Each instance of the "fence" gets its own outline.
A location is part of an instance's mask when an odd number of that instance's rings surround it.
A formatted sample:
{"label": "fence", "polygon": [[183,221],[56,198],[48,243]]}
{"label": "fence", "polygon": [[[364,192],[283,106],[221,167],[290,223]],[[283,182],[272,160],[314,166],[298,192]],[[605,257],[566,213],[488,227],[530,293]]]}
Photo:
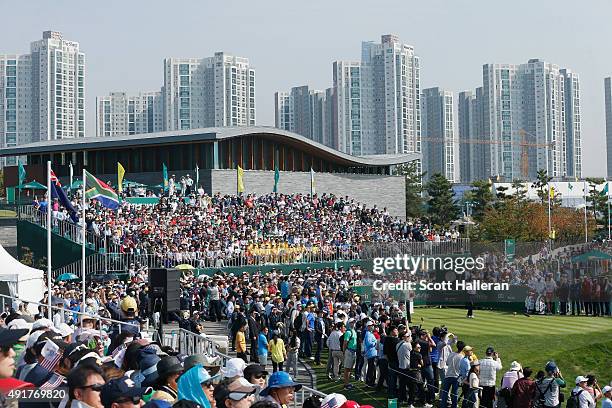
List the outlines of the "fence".
{"label": "fence", "polygon": [[[81,226],[72,222],[56,217],[52,214],[52,232],[81,245],[82,241],[82,230]],[[47,214],[32,206],[20,206],[18,209],[18,216],[20,220],[27,221],[47,229]],[[102,252],[106,251],[106,246],[104,241],[104,237],[96,235],[90,231],[86,231],[86,246],[91,249],[97,252]]]}
{"label": "fence", "polygon": [[[90,318],[96,321],[100,331],[101,331],[102,323],[108,323],[117,324],[119,333],[121,333],[122,326],[130,326],[137,327],[140,332],[141,330],[140,325],[131,323],[123,322],[109,318],[102,317],[98,315],[93,315],[86,313],[70,310],[60,306],[55,306],[51,305],[51,310],[57,310],[69,315],[75,315],[81,316],[80,320],[84,317]],[[47,316],[49,305],[47,304],[28,300],[24,300],[16,297],[0,294],[2,305],[2,310],[5,311],[10,310],[14,301],[24,302],[44,307],[46,313],[43,315]],[[143,331],[148,331],[148,323],[147,326]]]}
{"label": "fence", "polygon": [[365,243],[359,253],[360,259],[370,259],[382,257],[393,257],[399,254],[404,254],[417,256],[422,255],[427,255],[431,256],[438,255],[465,254],[470,252],[470,240],[467,238],[460,238],[455,240],[435,242],[431,241],[425,241],[381,243]]}
{"label": "fence", "polygon": [[[229,359],[232,357],[218,350],[219,344],[210,338],[199,335],[184,329],[179,329],[178,332],[174,332],[163,335],[162,342],[165,346],[169,346],[183,354],[189,355],[196,354],[206,354],[210,356],[216,356],[220,358],[221,366],[224,367]],[[324,398],[328,395],[310,387],[303,385],[299,391],[297,391],[292,406],[294,408],[302,407],[303,401],[313,395]]]}

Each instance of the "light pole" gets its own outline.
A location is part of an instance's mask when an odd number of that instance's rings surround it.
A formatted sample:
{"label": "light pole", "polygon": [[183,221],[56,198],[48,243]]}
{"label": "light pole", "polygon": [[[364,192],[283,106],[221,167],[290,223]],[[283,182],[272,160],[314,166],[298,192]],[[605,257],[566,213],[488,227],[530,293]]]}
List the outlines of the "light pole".
{"label": "light pole", "polygon": [[471,209],[473,206],[474,202],[470,201],[466,201],[465,203],[466,207],[466,213],[465,211],[466,217],[466,231],[467,237],[469,240],[469,229],[471,213]]}

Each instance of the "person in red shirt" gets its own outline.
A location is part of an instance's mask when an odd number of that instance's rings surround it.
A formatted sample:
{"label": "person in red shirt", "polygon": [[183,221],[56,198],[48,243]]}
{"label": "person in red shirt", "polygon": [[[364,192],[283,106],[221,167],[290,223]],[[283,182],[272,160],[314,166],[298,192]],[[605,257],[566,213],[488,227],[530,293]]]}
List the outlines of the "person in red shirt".
{"label": "person in red shirt", "polygon": [[592,306],[591,293],[592,283],[589,277],[585,275],[582,283],[581,292],[581,296],[584,303],[585,314],[587,315],[592,314]]}
{"label": "person in red shirt", "polygon": [[533,408],[533,397],[535,393],[536,383],[530,378],[533,371],[528,367],[523,367],[523,373],[524,377],[516,380],[512,388],[512,399],[511,408]]}

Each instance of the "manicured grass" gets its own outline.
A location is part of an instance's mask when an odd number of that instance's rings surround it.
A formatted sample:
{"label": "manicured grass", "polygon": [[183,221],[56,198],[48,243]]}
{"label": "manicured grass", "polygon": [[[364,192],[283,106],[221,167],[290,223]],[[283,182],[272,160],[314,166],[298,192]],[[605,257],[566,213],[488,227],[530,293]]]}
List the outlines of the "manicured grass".
{"label": "manicured grass", "polygon": [[[465,310],[453,309],[417,308],[412,319],[414,324],[421,324],[430,331],[436,326],[445,325],[462,340],[473,347],[477,356],[483,358],[487,346],[493,346],[500,355],[504,368],[500,377],[514,360],[537,371],[543,369],[547,361],[552,360],[556,361],[565,379],[571,384],[577,375],[595,374],[603,385],[612,381],[612,318],[577,317],[567,316],[535,316],[527,317],[520,314],[475,310],[475,319],[467,319]],[[376,392],[359,383],[354,391],[344,394],[361,403],[368,403],[377,408],[387,407],[386,394]],[[325,373],[325,365],[314,367],[317,378],[317,388],[325,393],[336,392],[343,393],[342,382],[330,382]]]}
{"label": "manicured grass", "polygon": [[9,210],[0,210],[0,218],[12,218],[16,217],[16,212]]}

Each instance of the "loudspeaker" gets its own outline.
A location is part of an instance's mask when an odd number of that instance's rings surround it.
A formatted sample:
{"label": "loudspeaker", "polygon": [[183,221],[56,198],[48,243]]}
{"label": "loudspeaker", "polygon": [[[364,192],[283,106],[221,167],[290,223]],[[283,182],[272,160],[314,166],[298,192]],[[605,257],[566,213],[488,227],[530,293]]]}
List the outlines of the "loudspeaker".
{"label": "loudspeaker", "polygon": [[181,270],[175,269],[157,268],[149,269],[149,282],[150,292],[149,292],[151,312],[161,312],[161,318],[164,323],[168,323],[168,312],[180,312],[180,293],[181,295],[180,284]]}

